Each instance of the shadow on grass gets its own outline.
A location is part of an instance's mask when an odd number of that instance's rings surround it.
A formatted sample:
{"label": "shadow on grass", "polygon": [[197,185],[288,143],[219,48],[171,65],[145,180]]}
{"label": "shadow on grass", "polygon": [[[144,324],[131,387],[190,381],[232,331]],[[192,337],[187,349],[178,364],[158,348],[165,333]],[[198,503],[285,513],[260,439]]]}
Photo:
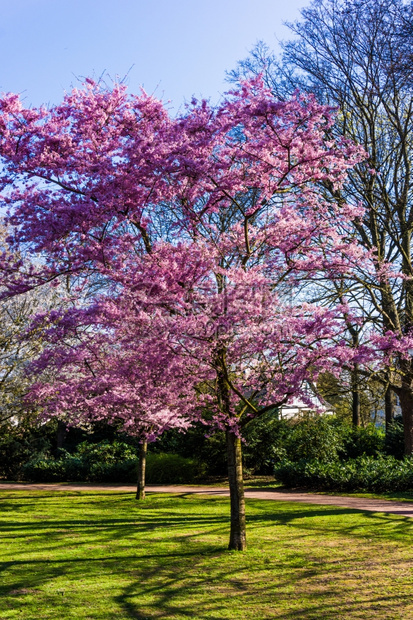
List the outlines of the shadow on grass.
{"label": "shadow on grass", "polygon": [[[354,618],[362,618],[369,620],[376,618],[384,619],[393,618],[406,619],[411,616],[405,615],[406,605],[410,599],[409,595],[404,596],[379,594],[351,600],[351,596],[341,601],[334,585],[329,589],[321,588],[306,595],[305,600],[294,600],[297,592],[287,591],[298,584],[293,579],[286,581],[281,580],[275,585],[270,583],[250,593],[250,586],[241,587],[236,575],[227,572],[221,576],[222,585],[219,590],[206,580],[193,585],[197,592],[191,591],[185,581],[176,577],[159,581],[158,575],[156,587],[148,586],[139,581],[130,584],[116,600],[125,613],[125,617],[146,620],[150,618],[193,618],[197,620],[211,620],[256,618],[260,620],[275,618],[282,620],[318,620],[322,618],[332,620]],[[151,598],[153,602],[142,604],[138,600]],[[388,609],[390,615],[376,614],[375,610],[386,613]]]}
{"label": "shadow on grass", "polygon": [[[137,564],[135,555],[113,556],[109,558],[83,559],[78,558],[51,563],[46,560],[7,563],[3,568],[26,568],[20,578],[14,582],[12,588],[0,587],[0,594],[2,598],[8,595],[15,598],[18,606],[24,610],[24,596],[41,590],[47,581],[55,581],[69,573],[72,581],[80,580],[86,571],[90,579],[102,579],[102,575],[122,578],[122,582],[128,581],[112,599],[122,611],[121,617],[142,620],[153,618],[193,618],[197,620],[231,618],[252,618],[251,610],[258,607],[255,618],[270,618],[319,620],[320,616],[330,619],[353,617],[352,612],[357,612],[356,617],[365,609],[369,619],[375,617],[373,610],[384,606],[390,610],[390,615],[378,617],[407,618],[403,611],[410,598],[409,593],[364,595],[362,600],[355,600],[344,591],[341,600],[337,598],[337,586],[350,566],[329,566],[327,571],[305,569],[298,572],[294,566],[268,575],[261,565],[252,564],[248,555],[225,552],[218,548],[205,545],[203,553],[185,552],[146,555],[144,564]],[[307,597],[297,596],[297,590],[305,580],[314,591],[305,593]],[[54,597],[59,601],[60,591]],[[328,588],[323,584],[328,578]],[[215,560],[211,567],[209,560]]]}
{"label": "shadow on grass", "polygon": [[[261,527],[282,542],[276,556],[270,542],[264,551],[252,549],[245,554],[226,551],[224,541],[228,535],[228,498],[217,497],[204,499],[185,494],[152,498],[145,503],[137,503],[129,494],[101,495],[72,492],[64,495],[66,500],[73,498],[74,505],[67,504],[64,519],[58,518],[52,512],[61,510],[61,497],[36,494],[36,515],[27,512],[33,507],[33,495],[1,502],[1,509],[6,508],[0,530],[5,545],[21,542],[20,551],[0,565],[3,576],[9,577],[0,588],[2,598],[17,599],[24,612],[24,599],[65,579],[76,589],[87,576],[87,583],[102,583],[102,590],[122,611],[122,618],[193,618],[197,619],[254,618],[306,619],[360,617],[375,618],[374,608],[389,608],[388,618],[403,618],[403,610],[411,595],[384,590],[371,585],[355,601],[350,586],[344,582],[354,569],[352,557],[337,559],[338,550],[334,548],[324,562],[310,560],[311,548],[295,549],[293,543],[315,534],[318,541],[323,535],[364,540],[373,529],[378,537],[393,540],[395,531],[408,542],[412,520],[346,508],[248,500],[248,528],[259,539]],[[26,521],[17,522],[8,515],[19,506]],[[118,513],[117,517],[105,516],[99,504]],[[48,595],[51,606],[60,601],[58,593]],[[30,541],[37,548],[26,557]],[[371,616],[356,616],[363,608]],[[365,576],[364,565],[356,579]],[[95,614],[101,619],[115,616]],[[300,595],[304,583],[308,590]]]}
{"label": "shadow on grass", "polygon": [[[254,514],[248,515],[248,521],[257,525],[272,522],[276,525],[288,525],[313,532],[334,533],[347,537],[366,538],[366,532],[369,528],[374,527],[374,540],[381,540],[396,541],[404,540],[405,544],[409,544],[413,531],[413,518],[387,513],[358,510],[351,508],[328,506],[323,507],[312,504],[303,505],[281,502],[270,502],[278,505],[273,507],[269,502],[249,500],[249,506],[254,509]],[[364,523],[360,524],[358,519],[362,514]]]}

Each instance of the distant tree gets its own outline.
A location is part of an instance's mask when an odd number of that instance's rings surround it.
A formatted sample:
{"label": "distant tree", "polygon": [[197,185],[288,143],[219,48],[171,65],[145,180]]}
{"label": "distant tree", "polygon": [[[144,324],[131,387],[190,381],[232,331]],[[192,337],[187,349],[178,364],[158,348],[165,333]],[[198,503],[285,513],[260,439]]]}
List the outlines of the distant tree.
{"label": "distant tree", "polygon": [[[230,74],[233,81],[252,74],[262,73],[267,83],[278,97],[288,97],[296,88],[314,93],[321,102],[338,107],[337,121],[331,135],[347,137],[362,145],[369,156],[349,171],[348,180],[342,188],[334,190],[329,182],[323,181],[324,190],[337,200],[363,205],[366,215],[353,221],[354,231],[360,243],[375,256],[375,274],[360,270],[356,278],[342,282],[341,293],[352,305],[363,309],[366,324],[374,324],[384,333],[391,331],[401,334],[409,333],[413,326],[413,274],[411,240],[413,225],[413,65],[410,61],[413,39],[413,4],[399,0],[315,0],[309,7],[302,10],[302,20],[288,25],[294,35],[293,39],[284,43],[282,59],[278,60],[263,43],[258,45],[247,60],[240,63],[238,69]],[[403,415],[406,454],[413,453],[413,357],[396,356],[390,360],[386,372],[376,376],[386,388],[386,423],[390,424],[394,416],[394,392],[398,395]],[[403,274],[403,278],[387,278],[382,271],[387,263]],[[362,339],[361,327],[354,324],[350,327],[349,341]],[[357,421],[359,405],[358,389],[353,389],[353,417]],[[330,301],[337,295],[330,287],[323,299]],[[361,379],[356,370],[353,385],[359,384]]]}
{"label": "distant tree", "polygon": [[[351,390],[351,382],[354,376],[351,372],[343,371],[340,376],[336,376],[330,373],[322,373],[317,382],[317,389],[322,396],[334,407],[335,412],[339,418],[347,421],[353,419],[353,400]],[[381,422],[381,415],[379,418],[379,413],[384,411],[385,401],[385,386],[380,382],[374,379],[374,375],[370,377],[361,376],[359,378],[359,384],[357,388],[359,398],[360,416],[360,425],[364,427],[371,423],[375,424]]]}
{"label": "distant tree", "polygon": [[[24,335],[29,329],[33,317],[39,312],[49,310],[57,306],[62,300],[61,291],[55,288],[46,287],[40,291],[30,291],[18,297],[3,299],[0,303],[0,424],[12,421],[14,424],[18,424],[24,417],[33,413],[27,405],[25,397],[31,381],[26,371],[29,363],[39,355],[44,344],[40,332],[32,331],[29,338]],[[15,260],[7,242],[7,238],[10,233],[5,225],[0,223],[0,246],[10,262]],[[25,260],[26,265],[30,262]]]}

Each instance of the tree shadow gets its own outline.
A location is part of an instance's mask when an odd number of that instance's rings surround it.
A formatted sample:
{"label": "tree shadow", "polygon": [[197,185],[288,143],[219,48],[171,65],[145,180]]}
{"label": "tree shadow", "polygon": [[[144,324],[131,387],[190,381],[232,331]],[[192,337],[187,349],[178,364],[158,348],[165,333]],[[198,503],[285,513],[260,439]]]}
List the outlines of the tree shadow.
{"label": "tree shadow", "polygon": [[[271,541],[242,554],[225,550],[229,519],[228,512],[216,514],[213,509],[228,506],[228,498],[217,497],[204,499],[186,494],[157,497],[146,503],[136,503],[129,494],[102,497],[103,504],[117,510],[119,516],[103,515],[95,522],[85,513],[92,497],[74,495],[78,502],[64,518],[36,519],[26,512],[31,505],[29,501],[9,501],[0,530],[5,547],[16,538],[22,543],[35,538],[39,558],[28,557],[25,548],[12,559],[0,564],[0,571],[9,578],[0,587],[2,599],[19,600],[23,610],[24,597],[64,578],[74,584],[87,575],[90,580],[113,579],[121,584],[110,597],[125,618],[175,618],[216,619],[241,617],[236,606],[245,607],[246,618],[320,619],[355,618],[360,610],[370,611],[376,607],[389,608],[387,618],[403,617],[403,609],[409,602],[410,591],[406,594],[389,590],[385,594],[370,587],[361,594],[358,601],[352,601],[352,586],[344,583],[353,569],[353,557],[341,557],[339,548],[332,548],[329,555],[312,556],[308,548],[293,547],[296,542],[314,534],[321,539],[333,534],[364,542],[366,533],[354,517],[360,517],[360,510],[331,506],[308,505],[249,499],[247,503],[248,525],[258,541],[261,527],[278,537],[278,531],[282,530],[289,547],[275,558]],[[393,540],[395,530],[408,541],[412,520],[363,511],[363,519],[370,532],[372,523],[379,538]],[[38,509],[39,515],[59,509],[59,498],[48,496],[48,505]],[[11,507],[21,506],[26,521],[19,522],[9,517]],[[99,495],[93,495],[96,507]],[[59,601],[58,593],[50,601]],[[96,547],[89,548],[91,539]],[[180,513],[174,502],[180,503]]]}
{"label": "tree shadow", "polygon": [[[391,513],[376,512],[336,506],[323,506],[312,504],[302,504],[250,499],[247,503],[254,508],[255,514],[248,515],[248,522],[253,523],[267,523],[271,522],[275,525],[284,525],[295,526],[305,530],[340,533],[344,536],[349,536],[361,538],[366,538],[365,526],[357,522],[353,524],[351,518],[344,524],[342,517],[355,517],[355,522],[360,515],[369,523],[374,523],[374,536],[376,540],[404,540],[408,544],[409,536],[413,535],[413,518]],[[318,525],[317,521],[318,518],[323,518]]]}

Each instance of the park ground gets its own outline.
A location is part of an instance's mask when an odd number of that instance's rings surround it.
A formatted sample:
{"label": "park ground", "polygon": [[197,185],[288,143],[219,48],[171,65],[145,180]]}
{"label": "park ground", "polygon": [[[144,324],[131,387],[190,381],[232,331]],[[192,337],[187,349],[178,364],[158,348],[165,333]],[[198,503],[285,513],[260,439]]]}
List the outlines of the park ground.
{"label": "park ground", "polygon": [[247,497],[248,550],[244,553],[227,551],[229,500],[221,494],[150,493],[144,502],[136,502],[132,490],[86,489],[14,489],[10,486],[0,490],[0,556],[2,575],[0,586],[0,618],[33,620],[52,619],[94,619],[210,619],[233,618],[262,620],[269,618],[294,620],[324,618],[413,619],[413,554],[411,546],[413,519],[404,515],[370,511],[330,504],[326,495],[324,504],[311,504],[294,501],[272,501]]}

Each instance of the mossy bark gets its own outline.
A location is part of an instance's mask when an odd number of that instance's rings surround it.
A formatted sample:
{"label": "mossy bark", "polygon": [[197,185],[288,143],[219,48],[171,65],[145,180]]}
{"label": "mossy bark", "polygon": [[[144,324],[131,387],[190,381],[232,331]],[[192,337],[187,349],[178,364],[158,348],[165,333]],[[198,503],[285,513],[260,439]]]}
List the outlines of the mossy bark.
{"label": "mossy bark", "polygon": [[230,533],[229,550],[235,550],[242,551],[246,549],[246,530],[245,507],[244,488],[243,484],[242,461],[241,439],[231,432],[227,430],[226,437],[227,443],[228,473],[230,493],[231,525]]}
{"label": "mossy bark", "polygon": [[396,401],[394,392],[391,386],[389,385],[386,390],[385,395],[385,415],[386,433],[389,428],[394,422]]}

